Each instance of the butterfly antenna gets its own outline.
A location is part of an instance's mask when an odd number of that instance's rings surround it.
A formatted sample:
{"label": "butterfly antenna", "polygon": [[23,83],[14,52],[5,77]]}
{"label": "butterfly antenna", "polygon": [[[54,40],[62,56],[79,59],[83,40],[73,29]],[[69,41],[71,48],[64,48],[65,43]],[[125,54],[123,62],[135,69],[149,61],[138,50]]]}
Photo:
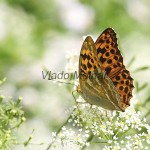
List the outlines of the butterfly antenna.
{"label": "butterfly antenna", "polygon": [[75,84],[68,82],[59,81],[54,79],[48,79],[59,83],[62,83],[71,85],[75,85]]}
{"label": "butterfly antenna", "polygon": [[74,93],[75,92],[77,92],[77,90],[73,90],[75,91],[72,91],[72,95],[76,103],[77,103]]}

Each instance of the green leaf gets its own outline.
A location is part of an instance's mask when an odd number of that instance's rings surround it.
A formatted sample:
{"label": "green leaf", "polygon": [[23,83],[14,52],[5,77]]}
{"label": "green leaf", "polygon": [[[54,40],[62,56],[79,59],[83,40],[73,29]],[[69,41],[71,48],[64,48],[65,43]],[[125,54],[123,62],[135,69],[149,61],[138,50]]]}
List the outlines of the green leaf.
{"label": "green leaf", "polygon": [[0,85],[4,83],[6,81],[6,77],[0,80]]}
{"label": "green leaf", "polygon": [[148,85],[148,83],[145,83],[141,86],[139,86],[139,84],[136,80],[135,85],[136,91],[137,93],[141,91],[147,87]]}
{"label": "green leaf", "polygon": [[144,107],[149,101],[150,103],[150,96],[147,98],[146,99],[143,104]]}
{"label": "green leaf", "polygon": [[128,62],[127,67],[128,68],[132,65],[136,58],[135,57],[131,57],[133,58]]}
{"label": "green leaf", "polygon": [[141,72],[139,71],[144,71],[150,69],[150,67],[148,66],[143,66],[145,67],[141,67],[135,70],[134,73]]}

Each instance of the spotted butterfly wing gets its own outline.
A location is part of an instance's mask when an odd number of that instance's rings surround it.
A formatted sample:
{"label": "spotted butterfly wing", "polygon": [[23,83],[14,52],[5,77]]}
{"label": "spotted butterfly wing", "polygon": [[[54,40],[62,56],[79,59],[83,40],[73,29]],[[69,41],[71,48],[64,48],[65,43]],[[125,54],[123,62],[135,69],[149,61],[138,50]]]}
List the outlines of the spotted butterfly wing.
{"label": "spotted butterfly wing", "polygon": [[133,80],[129,72],[125,67],[123,63],[123,58],[118,47],[117,41],[116,34],[112,28],[107,28],[107,29],[102,32],[102,33],[98,38],[95,43],[96,48],[97,56],[102,65],[101,66],[102,70],[106,72],[107,76],[111,79],[116,89],[119,94],[121,103],[121,107],[123,110],[130,105],[130,100],[132,96],[132,89],[134,88],[133,84]]}
{"label": "spotted butterfly wing", "polygon": [[124,109],[122,109],[120,101],[120,97],[116,89],[116,88],[111,80],[105,73],[102,69],[102,64],[99,60],[97,56],[97,53],[95,45],[93,39],[89,36],[88,36],[83,43],[80,54],[79,63],[79,83],[80,83],[77,88],[77,90],[84,99],[89,103],[95,105],[100,106],[106,109],[113,110],[124,111]]}

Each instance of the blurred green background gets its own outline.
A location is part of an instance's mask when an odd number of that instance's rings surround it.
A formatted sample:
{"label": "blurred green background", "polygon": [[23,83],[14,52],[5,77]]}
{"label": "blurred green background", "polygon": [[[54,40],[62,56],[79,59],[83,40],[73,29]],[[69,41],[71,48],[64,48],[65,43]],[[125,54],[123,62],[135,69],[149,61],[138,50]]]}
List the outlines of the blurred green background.
{"label": "blurred green background", "polygon": [[[59,72],[64,70],[66,62],[66,51],[75,52],[79,53],[83,41],[82,37],[85,35],[90,34],[96,39],[105,28],[112,27],[117,32],[120,48],[122,50],[125,65],[127,65],[134,56],[135,60],[129,69],[136,82],[137,87],[145,86],[145,90],[134,90],[134,99],[137,99],[136,109],[143,112],[143,116],[147,117],[149,124],[150,122],[150,117],[149,113],[150,109],[150,89],[149,85],[150,79],[150,70],[135,71],[137,68],[145,66],[150,66],[150,0],[124,0],[126,1],[114,0],[110,1],[106,0],[97,1],[79,0],[41,0],[1,0],[0,3],[0,78],[6,77],[8,79],[3,86],[2,89],[3,94],[7,97],[11,96],[14,97],[22,96],[23,98],[22,104],[25,111],[27,120],[22,129],[22,133],[20,137],[22,141],[34,130],[32,144],[25,148],[22,146],[16,146],[12,149],[17,150],[23,149],[36,150],[45,149],[50,140],[51,134],[52,131],[56,131],[65,121],[69,115],[69,108],[74,104],[74,100],[70,92],[66,89],[65,84],[61,87],[48,80],[43,80],[42,75],[43,66],[44,67],[53,72]],[[39,145],[42,141],[46,144]]]}

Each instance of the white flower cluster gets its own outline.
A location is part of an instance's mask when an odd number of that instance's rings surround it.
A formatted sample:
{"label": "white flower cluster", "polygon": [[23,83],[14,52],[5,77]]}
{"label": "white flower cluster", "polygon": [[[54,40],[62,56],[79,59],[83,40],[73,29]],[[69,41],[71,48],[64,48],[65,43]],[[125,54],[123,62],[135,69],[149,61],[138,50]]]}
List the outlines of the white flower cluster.
{"label": "white flower cluster", "polygon": [[[141,113],[140,112],[136,112],[133,106],[128,107],[125,112],[109,111],[97,106],[92,106],[88,103],[84,103],[84,100],[80,97],[75,101],[80,102],[74,107],[75,109],[71,115],[71,118],[67,122],[73,125],[73,129],[66,129],[64,126],[62,129],[57,135],[53,133],[53,148],[57,145],[62,144],[63,146],[68,144],[68,143],[76,145],[78,148],[75,149],[80,149],[83,147],[89,146],[91,143],[97,145],[98,149],[107,150],[128,150],[149,149],[150,145],[150,126],[146,123],[146,119],[142,117]],[[72,70],[69,69],[76,59],[72,59],[72,58],[76,58],[76,56],[71,56],[71,54],[68,56],[70,64],[69,63],[67,67],[70,71],[76,71],[75,67],[73,67]],[[76,66],[77,62],[75,65]]]}
{"label": "white flower cluster", "polygon": [[130,107],[126,109],[126,112],[115,112],[117,111],[112,112],[101,108],[96,106],[92,106],[92,107],[88,104],[78,104],[75,110],[71,115],[72,117],[68,121],[68,122],[74,124],[72,125],[80,129],[76,130],[78,131],[71,129],[67,129],[63,127],[62,130],[58,135],[56,139],[55,139],[55,135],[53,139],[54,140],[55,140],[54,145],[58,145],[55,143],[63,143],[64,146],[64,144],[73,143],[81,148],[81,147],[90,145],[91,141],[87,142],[88,138],[92,135],[95,139],[91,142],[97,144],[104,150],[123,150],[144,149],[148,149],[150,142],[150,127],[146,122],[145,118],[141,119],[141,115],[140,113],[135,111],[134,108]]}
{"label": "white flower cluster", "polygon": [[66,129],[65,125],[64,128],[63,126],[61,132],[57,134],[58,133],[54,132],[52,134],[52,148],[59,149],[60,146],[64,148],[73,147],[74,147],[74,150],[76,146],[76,149],[82,148],[84,146],[89,146],[89,142],[88,144],[87,139],[89,136],[88,132],[89,133],[87,130],[84,130],[83,132],[82,128],[76,131],[74,131],[74,130],[70,128],[71,129]]}

